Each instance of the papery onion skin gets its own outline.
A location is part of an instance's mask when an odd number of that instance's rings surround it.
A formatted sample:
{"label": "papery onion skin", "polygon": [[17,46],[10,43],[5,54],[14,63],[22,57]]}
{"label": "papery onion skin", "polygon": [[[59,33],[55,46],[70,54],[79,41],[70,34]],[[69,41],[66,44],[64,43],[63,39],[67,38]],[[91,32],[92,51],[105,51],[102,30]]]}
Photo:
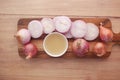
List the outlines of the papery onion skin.
{"label": "papery onion skin", "polygon": [[14,35],[18,41],[22,44],[26,44],[30,42],[31,38],[31,34],[30,34],[29,30],[25,29],[21,29]]}
{"label": "papery onion skin", "polygon": [[81,57],[86,55],[89,50],[89,44],[86,40],[82,39],[77,39],[73,42],[72,47],[73,52],[76,54],[76,55]]}
{"label": "papery onion skin", "polygon": [[26,56],[26,59],[29,59],[35,56],[36,56],[36,55],[38,51],[37,47],[32,43],[27,43],[29,44],[24,45],[24,52]]}
{"label": "papery onion skin", "polygon": [[98,57],[102,57],[103,56],[107,53],[106,46],[105,44],[101,42],[97,42],[94,47],[93,50],[94,54]]}
{"label": "papery onion skin", "polygon": [[100,36],[101,40],[105,42],[109,42],[113,40],[113,32],[110,30],[106,28],[101,25],[100,26]]}

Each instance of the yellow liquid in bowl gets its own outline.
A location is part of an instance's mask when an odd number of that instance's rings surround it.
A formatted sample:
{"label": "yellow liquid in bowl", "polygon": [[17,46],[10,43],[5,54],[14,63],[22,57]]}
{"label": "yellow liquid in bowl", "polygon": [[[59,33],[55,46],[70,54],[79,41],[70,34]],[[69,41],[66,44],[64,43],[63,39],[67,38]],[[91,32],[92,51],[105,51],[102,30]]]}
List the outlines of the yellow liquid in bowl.
{"label": "yellow liquid in bowl", "polygon": [[65,51],[65,50],[67,46],[66,40],[65,39],[62,35],[58,34],[52,34],[48,36],[45,41],[45,47],[47,51],[53,55],[58,55]]}

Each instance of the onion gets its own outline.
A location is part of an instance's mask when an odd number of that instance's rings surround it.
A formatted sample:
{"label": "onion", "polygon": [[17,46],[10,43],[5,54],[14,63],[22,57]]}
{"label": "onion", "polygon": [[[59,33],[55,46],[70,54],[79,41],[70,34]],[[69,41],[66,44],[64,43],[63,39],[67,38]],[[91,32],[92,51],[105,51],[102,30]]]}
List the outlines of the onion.
{"label": "onion", "polygon": [[44,29],[44,33],[47,34],[48,34],[54,31],[55,30],[55,26],[53,20],[50,18],[43,18],[41,21],[42,24]]}
{"label": "onion", "polygon": [[101,57],[106,54],[107,50],[106,52],[106,45],[104,43],[100,42],[96,43],[93,50],[95,55],[99,57]]}
{"label": "onion", "polygon": [[38,51],[36,46],[34,44],[30,43],[29,43],[25,45],[24,48],[24,52],[26,56],[26,59],[29,59],[33,57],[37,54],[37,50]]}
{"label": "onion", "polygon": [[54,19],[53,19],[55,24],[56,30],[61,33],[69,32],[67,31],[70,29],[71,25],[71,21],[69,17],[65,16],[56,16],[58,17],[54,17]]}
{"label": "onion", "polygon": [[32,38],[39,38],[43,33],[43,27],[41,23],[39,22],[41,21],[36,20],[32,20],[28,25],[28,30],[30,31]]}
{"label": "onion", "polygon": [[65,37],[68,38],[73,38],[73,37],[70,31],[69,31],[63,35],[67,36]]}
{"label": "onion", "polygon": [[72,36],[76,38],[80,38],[84,37],[87,31],[86,23],[84,21],[80,20],[77,20],[73,22],[72,25],[71,30],[70,28],[71,34],[74,35]]}
{"label": "onion", "polygon": [[87,33],[86,33],[84,38],[87,40],[91,41],[92,40],[96,39],[97,38],[99,34],[99,30],[97,26],[95,24],[91,23],[87,23],[87,29],[88,27]]}
{"label": "onion", "polygon": [[82,39],[76,39],[73,43],[72,48],[74,53],[78,56],[85,56],[86,54],[89,50],[89,44],[86,40]]}
{"label": "onion", "polygon": [[25,44],[29,42],[31,38],[31,36],[29,30],[25,29],[21,29],[14,35],[20,43]]}
{"label": "onion", "polygon": [[102,26],[102,25],[101,23],[100,30],[100,37],[102,41],[107,42],[112,41],[113,37],[113,35],[112,31]]}

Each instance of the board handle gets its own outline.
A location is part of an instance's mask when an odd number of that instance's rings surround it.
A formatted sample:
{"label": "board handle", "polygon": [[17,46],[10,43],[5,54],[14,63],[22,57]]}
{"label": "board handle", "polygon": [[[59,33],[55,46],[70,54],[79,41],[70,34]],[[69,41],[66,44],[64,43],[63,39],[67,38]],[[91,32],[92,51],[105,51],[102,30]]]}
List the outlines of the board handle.
{"label": "board handle", "polygon": [[120,44],[120,32],[118,33],[114,33],[113,38],[113,42],[117,43],[115,44]]}

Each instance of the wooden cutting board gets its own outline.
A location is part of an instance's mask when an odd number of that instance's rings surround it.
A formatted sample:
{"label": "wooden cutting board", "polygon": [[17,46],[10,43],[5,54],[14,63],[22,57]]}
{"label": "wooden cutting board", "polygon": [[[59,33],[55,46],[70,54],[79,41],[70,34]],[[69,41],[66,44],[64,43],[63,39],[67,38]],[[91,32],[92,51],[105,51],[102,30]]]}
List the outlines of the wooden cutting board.
{"label": "wooden cutting board", "polygon": [[[72,21],[79,20],[83,20],[88,23],[90,22],[96,24],[99,28],[99,24],[102,22],[104,25],[104,27],[109,28],[111,30],[112,30],[112,26],[111,21],[107,18],[101,18],[97,17],[89,18],[76,17],[72,16],[70,17]],[[38,55],[34,58],[48,58],[51,56],[49,56],[44,52],[42,44],[43,44],[43,39],[44,39],[46,35],[44,33],[40,38],[36,39],[31,39],[31,42],[37,46],[38,50]],[[120,44],[120,33],[116,34],[114,32],[113,41],[111,42],[106,43],[107,47],[107,54],[102,57],[102,58],[106,58],[111,54],[112,46],[116,44]],[[19,30],[23,28],[26,28],[27,30],[28,24],[31,20],[40,20],[44,17],[39,17],[41,18],[23,18],[19,20],[17,26],[17,30]],[[75,40],[73,39],[68,39],[69,45],[67,52],[62,56],[60,57],[65,58],[78,58],[72,51],[72,50],[71,46],[73,41]],[[100,38],[98,36],[98,38],[92,41],[89,41],[90,45],[90,48],[88,54],[84,57],[86,58],[90,57],[94,58],[92,57],[96,58],[94,54],[93,53],[93,46],[94,46],[96,42],[101,42]],[[19,55],[23,58],[25,58],[25,56],[23,52],[23,46],[25,45],[23,45],[18,42],[18,49]],[[47,17],[53,18],[53,16],[49,16]]]}

